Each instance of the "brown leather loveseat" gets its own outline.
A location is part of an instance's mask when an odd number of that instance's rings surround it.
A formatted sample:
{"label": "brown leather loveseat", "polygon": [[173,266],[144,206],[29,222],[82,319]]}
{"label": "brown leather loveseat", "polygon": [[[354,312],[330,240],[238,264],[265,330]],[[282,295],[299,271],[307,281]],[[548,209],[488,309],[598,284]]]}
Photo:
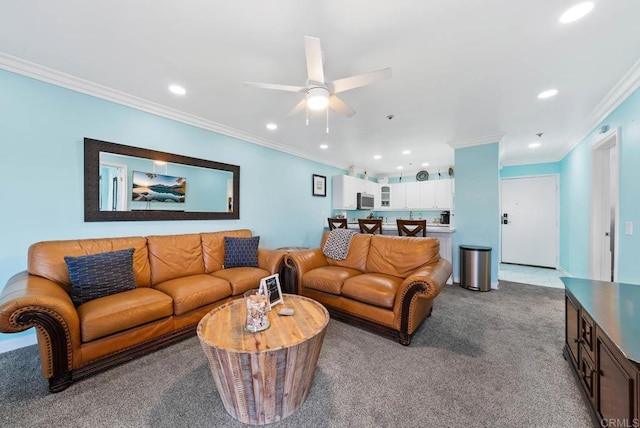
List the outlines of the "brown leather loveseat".
{"label": "brown leather loveseat", "polygon": [[[55,393],[66,388],[74,381],[192,335],[202,317],[213,308],[230,300],[241,297],[246,290],[258,287],[261,278],[277,273],[283,260],[284,251],[257,248],[258,267],[243,266],[224,269],[225,255],[225,237],[250,238],[252,233],[246,229],[230,231],[194,234],[53,241],[35,243],[29,249],[27,270],[11,278],[0,295],[0,332],[7,333],[22,331],[35,326],[44,378],[49,379],[49,390]],[[133,264],[134,288],[74,305],[70,296],[72,286],[65,258],[99,254],[133,248]]]}
{"label": "brown leather loveseat", "polygon": [[424,319],[431,314],[433,300],[440,292],[452,272],[451,262],[439,257],[439,241],[435,238],[407,237],[380,235],[356,234],[351,241],[345,260],[337,260],[326,257],[323,252],[324,245],[330,232],[325,232],[320,248],[291,253],[286,256],[288,286],[299,294],[309,297],[325,305],[333,317],[357,325],[366,327],[395,339],[404,345],[409,345],[412,335]]}

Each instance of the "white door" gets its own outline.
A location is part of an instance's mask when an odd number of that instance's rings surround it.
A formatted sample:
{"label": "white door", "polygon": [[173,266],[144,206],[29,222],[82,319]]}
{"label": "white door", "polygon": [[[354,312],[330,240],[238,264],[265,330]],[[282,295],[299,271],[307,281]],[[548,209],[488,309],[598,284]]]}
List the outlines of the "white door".
{"label": "white door", "polygon": [[618,187],[617,130],[604,138],[594,146],[592,154],[591,214],[590,251],[591,255],[590,272],[590,278],[605,281],[617,281],[617,253],[616,249],[618,244],[619,227],[617,219],[618,215]]}
{"label": "white door", "polygon": [[558,264],[558,175],[507,179],[501,179],[502,221],[502,229],[501,262],[509,263],[556,268]]}

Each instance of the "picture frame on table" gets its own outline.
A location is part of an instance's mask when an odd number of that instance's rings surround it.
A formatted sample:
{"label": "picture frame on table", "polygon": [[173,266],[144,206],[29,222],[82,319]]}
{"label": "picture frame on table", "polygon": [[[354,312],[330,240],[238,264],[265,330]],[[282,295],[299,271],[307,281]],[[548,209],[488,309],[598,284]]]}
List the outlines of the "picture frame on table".
{"label": "picture frame on table", "polygon": [[274,274],[261,279],[259,289],[261,291],[265,289],[269,291],[270,309],[277,305],[284,303],[282,295],[282,291],[279,279],[279,274]]}
{"label": "picture frame on table", "polygon": [[312,195],[317,196],[326,197],[326,176],[316,175],[318,174],[312,174]]}

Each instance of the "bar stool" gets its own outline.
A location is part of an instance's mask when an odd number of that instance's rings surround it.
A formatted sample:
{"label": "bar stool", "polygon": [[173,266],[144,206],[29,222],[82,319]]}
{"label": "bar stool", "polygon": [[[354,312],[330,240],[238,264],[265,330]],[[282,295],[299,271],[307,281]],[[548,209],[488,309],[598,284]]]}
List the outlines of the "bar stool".
{"label": "bar stool", "polygon": [[422,232],[422,237],[426,237],[426,220],[405,220],[397,219],[396,222],[397,222],[398,234],[400,236],[419,236],[419,233]]}
{"label": "bar stool", "polygon": [[330,231],[331,230],[333,230],[337,228],[342,228],[347,229],[347,219],[345,218],[328,218],[328,223]]}
{"label": "bar stool", "polygon": [[382,234],[382,219],[358,219],[359,227],[360,229],[360,233],[373,234],[377,233]]}

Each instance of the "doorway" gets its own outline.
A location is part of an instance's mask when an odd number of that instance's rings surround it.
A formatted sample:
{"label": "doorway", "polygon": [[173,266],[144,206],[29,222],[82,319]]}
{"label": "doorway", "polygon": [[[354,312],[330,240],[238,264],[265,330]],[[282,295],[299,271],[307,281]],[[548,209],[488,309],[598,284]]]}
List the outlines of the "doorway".
{"label": "doorway", "polygon": [[100,169],[99,184],[100,186],[99,211],[127,211],[126,199],[127,191],[127,165],[107,162],[100,162]]}
{"label": "doorway", "polygon": [[618,223],[617,219],[618,215],[618,130],[615,131],[604,137],[593,147],[592,154],[591,216],[590,239],[590,275],[592,279],[607,281],[617,281],[617,273]]}
{"label": "doorway", "polygon": [[558,175],[554,175],[501,179],[502,222],[501,237],[501,263],[508,263],[553,268],[558,268],[558,251],[559,231],[558,218],[559,212]]}

